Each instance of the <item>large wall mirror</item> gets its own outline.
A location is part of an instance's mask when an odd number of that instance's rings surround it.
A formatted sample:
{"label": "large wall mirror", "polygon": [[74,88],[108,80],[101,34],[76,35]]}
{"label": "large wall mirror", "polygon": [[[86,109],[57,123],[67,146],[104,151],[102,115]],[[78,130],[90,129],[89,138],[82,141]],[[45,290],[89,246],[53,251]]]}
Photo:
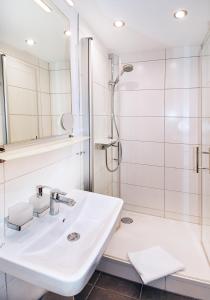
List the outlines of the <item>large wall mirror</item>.
{"label": "large wall mirror", "polygon": [[71,118],[71,87],[70,64],[70,31],[68,19],[49,1],[31,0],[1,0],[0,21],[0,77],[1,125],[0,144],[8,144],[67,134],[71,133],[71,128],[66,128],[61,124],[63,119]]}

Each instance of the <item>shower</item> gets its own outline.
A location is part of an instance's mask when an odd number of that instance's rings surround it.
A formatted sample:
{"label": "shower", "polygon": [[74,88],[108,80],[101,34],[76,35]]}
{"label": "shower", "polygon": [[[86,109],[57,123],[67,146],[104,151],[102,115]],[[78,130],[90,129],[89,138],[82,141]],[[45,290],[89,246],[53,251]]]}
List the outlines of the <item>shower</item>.
{"label": "shower", "polygon": [[[118,128],[115,111],[115,89],[120,80],[120,77],[126,72],[130,72],[134,69],[133,65],[129,64],[125,64],[122,68],[121,72],[119,73],[115,79],[114,78],[114,70],[113,72],[114,66],[114,55],[112,54],[108,57],[110,57],[112,66],[112,78],[109,82],[109,86],[111,87],[111,138],[114,142],[110,146],[117,148],[117,159],[114,160],[117,161],[117,166],[113,168],[109,167],[108,160],[108,147],[105,148],[106,166],[106,167],[109,172],[113,172],[117,171],[121,163],[122,157],[122,145],[120,141],[119,129]],[[116,132],[117,138],[115,141],[114,136],[114,129]]]}

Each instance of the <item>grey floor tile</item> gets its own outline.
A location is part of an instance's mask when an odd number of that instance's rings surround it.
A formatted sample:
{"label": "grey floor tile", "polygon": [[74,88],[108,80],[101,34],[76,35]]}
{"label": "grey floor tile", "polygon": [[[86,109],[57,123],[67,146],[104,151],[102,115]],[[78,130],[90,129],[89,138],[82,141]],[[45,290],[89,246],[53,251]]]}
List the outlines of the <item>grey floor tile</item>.
{"label": "grey floor tile", "polygon": [[66,297],[55,294],[51,292],[49,292],[45,294],[40,300],[73,300],[73,297]]}
{"label": "grey floor tile", "polygon": [[89,279],[89,284],[93,284],[94,285],[98,279],[100,274],[100,272],[99,271],[95,271],[90,280]]}
{"label": "grey floor tile", "polygon": [[89,284],[87,284],[85,288],[77,295],[73,298],[76,298],[73,300],[86,300],[88,297],[90,293],[93,288],[93,285]]}
{"label": "grey floor tile", "polygon": [[179,295],[164,291],[154,288],[146,286],[143,287],[142,299],[140,300],[197,300],[192,298],[186,297]]}
{"label": "grey floor tile", "polygon": [[96,284],[97,287],[100,287],[106,289],[111,290],[119,294],[137,299],[139,297],[141,285],[124,279],[123,279],[113,276],[103,273],[102,272]]}
{"label": "grey floor tile", "polygon": [[124,296],[125,295],[118,294],[113,291],[97,287],[95,287],[91,293],[88,299],[89,300],[132,300],[132,298]]}

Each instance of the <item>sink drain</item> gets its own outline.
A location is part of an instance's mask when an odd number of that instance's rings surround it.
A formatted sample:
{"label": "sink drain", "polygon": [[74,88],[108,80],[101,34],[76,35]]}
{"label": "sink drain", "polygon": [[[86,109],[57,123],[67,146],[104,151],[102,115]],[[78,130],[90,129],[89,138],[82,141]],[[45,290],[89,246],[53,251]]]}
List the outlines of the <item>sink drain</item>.
{"label": "sink drain", "polygon": [[75,232],[72,233],[67,236],[67,240],[70,241],[76,241],[80,239],[80,234]]}
{"label": "sink drain", "polygon": [[129,217],[123,217],[121,220],[121,222],[125,224],[129,224],[133,223],[133,219]]}

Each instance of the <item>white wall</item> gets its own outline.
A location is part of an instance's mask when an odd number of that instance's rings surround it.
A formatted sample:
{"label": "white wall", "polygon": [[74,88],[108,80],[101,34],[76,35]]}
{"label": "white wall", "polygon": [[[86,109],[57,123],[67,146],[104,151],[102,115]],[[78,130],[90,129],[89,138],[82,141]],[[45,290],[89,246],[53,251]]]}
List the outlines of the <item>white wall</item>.
{"label": "white wall", "polygon": [[121,196],[126,202],[127,209],[175,219],[199,223],[201,214],[200,207],[199,175],[192,169],[195,167],[194,152],[196,145],[200,144],[200,93],[199,70],[199,47],[168,49],[160,51],[149,51],[145,53],[138,53],[122,56],[122,63],[133,63],[134,71],[123,75],[120,85],[120,125],[123,148],[123,161],[121,169]]}

